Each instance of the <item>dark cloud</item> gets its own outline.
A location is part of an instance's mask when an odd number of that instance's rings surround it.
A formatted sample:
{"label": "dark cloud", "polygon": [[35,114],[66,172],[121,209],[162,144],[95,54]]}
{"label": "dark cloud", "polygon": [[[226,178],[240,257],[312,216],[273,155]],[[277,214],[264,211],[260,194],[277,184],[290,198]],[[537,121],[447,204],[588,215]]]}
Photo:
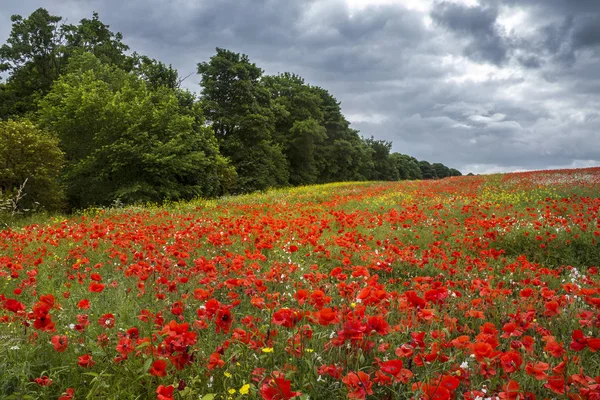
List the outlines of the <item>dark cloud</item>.
{"label": "dark cloud", "polygon": [[[124,40],[134,50],[174,65],[184,75],[195,72],[197,63],[208,60],[217,46],[248,54],[250,59],[270,74],[287,71],[302,75],[308,83],[325,87],[341,101],[344,113],[363,135],[394,141],[393,150],[434,162],[439,161],[467,172],[479,172],[600,164],[600,0],[480,0],[477,4],[467,5],[462,0],[434,1],[429,9],[422,6],[430,2],[400,1],[362,1],[369,6],[354,8],[345,0],[107,0],[0,0],[0,39],[6,38],[10,30],[10,14],[27,15],[41,6],[73,23],[98,11],[102,21],[124,34]],[[199,78],[193,75],[184,82],[188,88],[198,91]]]}
{"label": "dark cloud", "polygon": [[464,54],[478,61],[490,62],[499,65],[506,62],[509,46],[506,42],[506,38],[501,35],[496,24],[498,16],[498,9],[494,7],[473,7],[452,3],[445,2],[438,5],[431,13],[432,19],[442,26],[463,36],[467,37],[469,42],[464,50]]}

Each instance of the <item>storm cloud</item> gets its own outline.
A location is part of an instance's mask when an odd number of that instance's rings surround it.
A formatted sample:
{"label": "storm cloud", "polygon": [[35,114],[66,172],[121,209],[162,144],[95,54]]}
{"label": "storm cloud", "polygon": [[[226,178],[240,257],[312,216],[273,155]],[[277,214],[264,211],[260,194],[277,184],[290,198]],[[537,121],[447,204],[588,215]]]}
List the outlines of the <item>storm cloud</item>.
{"label": "storm cloud", "polygon": [[287,71],[302,75],[308,83],[326,88],[341,102],[344,114],[363,135],[393,141],[393,150],[474,173],[600,165],[600,2],[596,0],[380,0],[374,1],[354,0],[59,0],[0,0],[0,37],[3,42],[10,32],[10,14],[26,16],[41,6],[73,23],[98,11],[101,20],[124,35],[124,41],[134,50],[173,65],[184,76],[193,73],[185,82],[186,87],[199,93],[196,63],[209,60],[218,46],[245,53],[269,74]]}

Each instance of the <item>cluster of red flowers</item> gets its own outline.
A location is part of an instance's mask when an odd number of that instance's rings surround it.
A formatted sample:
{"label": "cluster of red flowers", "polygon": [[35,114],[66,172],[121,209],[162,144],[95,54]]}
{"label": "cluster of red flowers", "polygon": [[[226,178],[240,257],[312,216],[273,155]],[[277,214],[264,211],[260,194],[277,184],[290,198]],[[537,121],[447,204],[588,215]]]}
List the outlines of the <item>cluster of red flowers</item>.
{"label": "cluster of red flowers", "polygon": [[[96,394],[111,397],[117,389],[147,397],[149,384],[159,400],[176,399],[180,393],[203,395],[213,393],[235,398],[252,395],[275,400],[330,393],[331,397],[444,399],[463,398],[533,399],[564,395],[572,399],[600,399],[600,275],[600,191],[600,169],[453,178],[440,181],[352,184],[307,188],[195,206],[127,213],[107,212],[0,232],[0,335],[19,339],[11,351],[25,352],[41,349],[52,353],[40,367],[29,366],[26,388],[52,393],[64,400],[86,395],[94,371],[104,373],[104,380],[113,383],[93,388]],[[22,366],[9,364],[3,371],[23,371]],[[64,365],[75,369],[64,375]],[[0,376],[4,382],[18,377]]]}

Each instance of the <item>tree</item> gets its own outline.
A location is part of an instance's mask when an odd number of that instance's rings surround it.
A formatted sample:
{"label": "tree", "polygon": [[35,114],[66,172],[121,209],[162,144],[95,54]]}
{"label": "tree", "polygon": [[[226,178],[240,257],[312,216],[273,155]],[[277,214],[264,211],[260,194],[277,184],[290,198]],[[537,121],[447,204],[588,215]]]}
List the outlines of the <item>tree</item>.
{"label": "tree", "polygon": [[373,165],[372,150],[359,135],[358,131],[350,128],[349,123],[341,112],[340,103],[325,89],[318,87],[312,87],[313,91],[318,94],[321,99],[320,109],[323,114],[323,125],[326,131],[326,141],[314,152],[319,171],[319,178],[318,182],[355,181],[367,180],[372,173]]}
{"label": "tree", "polygon": [[119,33],[115,34],[109,30],[109,26],[102,23],[95,12],[92,19],[82,19],[78,25],[61,24],[62,17],[50,15],[46,9],[39,8],[26,18],[16,14],[11,17],[12,29],[6,43],[0,49],[0,72],[8,71],[10,75],[0,95],[3,105],[0,109],[0,119],[15,115],[21,115],[35,110],[39,99],[48,93],[53,82],[66,70],[69,58],[79,52],[91,52],[104,62],[125,67],[129,58],[123,53],[129,48],[121,42],[122,37]]}
{"label": "tree", "polygon": [[72,59],[67,73],[57,80],[49,94],[41,101],[38,114],[40,125],[58,134],[68,162],[64,177],[71,207],[85,207],[91,205],[105,205],[117,200],[129,203],[143,201],[159,202],[165,200],[190,199],[197,196],[210,196],[222,193],[233,177],[233,171],[219,152],[216,140],[211,130],[205,127],[199,107],[192,110],[182,108],[175,92],[164,85],[155,89],[135,74],[103,63],[92,54],[86,53]]}
{"label": "tree", "polygon": [[58,178],[64,159],[63,154],[58,145],[58,138],[47,132],[39,129],[28,120],[9,120],[0,122],[0,199],[13,198],[22,185],[24,194],[19,206],[29,209],[39,206],[51,210],[60,209],[64,204],[64,194],[58,182]]}
{"label": "tree", "polygon": [[369,178],[371,180],[394,181],[399,179],[398,169],[393,165],[390,159],[390,153],[392,145],[392,142],[383,140],[376,140],[372,137],[364,142],[372,149],[373,167],[373,172]]}
{"label": "tree", "polygon": [[177,70],[170,65],[168,66],[161,62],[146,56],[134,53],[132,57],[133,71],[148,83],[151,87],[156,88],[163,86],[173,89],[179,89],[181,81],[178,74]]}
{"label": "tree", "polygon": [[288,185],[289,174],[286,160],[282,151],[282,147],[273,141],[275,130],[275,116],[269,91],[261,81],[263,71],[250,61],[248,57],[228,50],[217,48],[217,53],[208,62],[198,63],[198,72],[202,77],[201,83],[203,96],[202,101],[203,110],[218,140],[224,155],[230,158],[237,171],[238,179],[237,191],[244,192],[264,189],[274,186]]}
{"label": "tree", "polygon": [[438,179],[442,179],[446,177],[451,176],[450,174],[450,170],[448,167],[441,163],[433,163],[431,166],[435,172],[436,175]]}
{"label": "tree", "polygon": [[422,160],[423,161],[419,161],[419,166],[421,171],[422,177],[422,179],[437,179],[437,176],[435,171],[431,165],[428,161]]}
{"label": "tree", "polygon": [[462,174],[459,170],[452,168],[448,169],[450,170],[450,176],[462,176]]}
{"label": "tree", "polygon": [[319,176],[319,169],[316,157],[318,149],[325,141],[327,137],[326,130],[323,124],[323,113],[320,108],[321,104],[321,98],[310,86],[305,84],[302,78],[293,74],[286,73],[275,76],[268,76],[263,79],[265,86],[269,89],[275,113],[275,127],[274,140],[281,145],[289,166],[290,184],[295,185],[304,185],[317,183]]}

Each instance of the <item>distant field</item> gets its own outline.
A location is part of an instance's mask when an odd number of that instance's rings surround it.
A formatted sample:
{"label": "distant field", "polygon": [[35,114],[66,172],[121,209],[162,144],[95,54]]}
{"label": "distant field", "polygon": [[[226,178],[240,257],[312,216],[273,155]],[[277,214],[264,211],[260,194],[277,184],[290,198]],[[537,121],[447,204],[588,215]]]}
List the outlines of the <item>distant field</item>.
{"label": "distant field", "polygon": [[599,399],[600,391],[600,168],[383,183],[351,183],[306,187],[164,207],[91,210],[77,217],[0,231],[0,398],[5,399],[297,399],[497,398],[506,399],[560,398]]}

